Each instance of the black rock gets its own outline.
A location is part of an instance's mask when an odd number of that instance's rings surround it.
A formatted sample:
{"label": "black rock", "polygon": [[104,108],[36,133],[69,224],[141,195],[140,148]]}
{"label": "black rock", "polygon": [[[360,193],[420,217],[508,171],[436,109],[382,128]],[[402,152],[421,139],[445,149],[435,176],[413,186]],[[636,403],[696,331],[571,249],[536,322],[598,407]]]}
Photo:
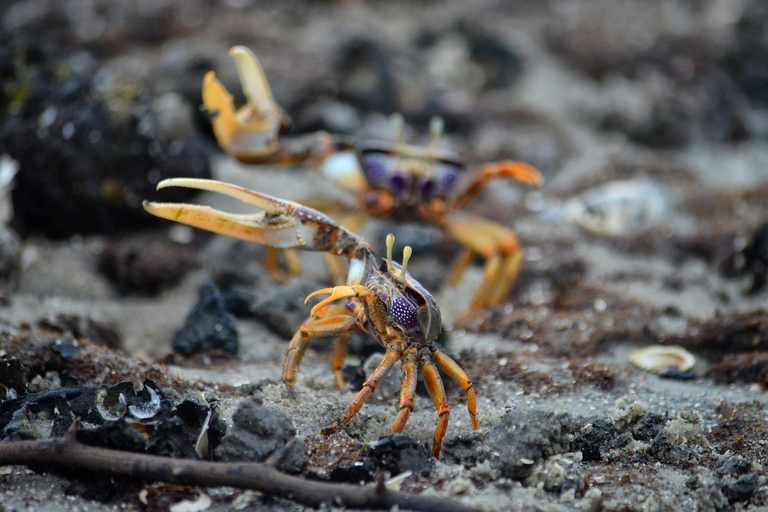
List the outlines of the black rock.
{"label": "black rock", "polygon": [[[0,154],[7,153],[20,164],[12,195],[14,207],[13,227],[24,237],[31,232],[40,232],[53,237],[66,237],[74,234],[123,232],[156,221],[141,208],[141,200],[156,198],[155,185],[161,179],[180,175],[200,178],[210,176],[208,157],[211,148],[193,128],[186,132],[170,129],[162,116],[175,115],[179,118],[191,117],[194,107],[182,101],[172,113],[148,88],[129,77],[111,77],[114,81],[100,80],[101,74],[85,75],[76,70],[67,61],[50,56],[33,42],[7,36],[0,43],[0,60],[14,64],[5,68],[9,75],[4,77],[4,86],[26,94],[17,94],[7,115],[0,115]],[[191,196],[190,191],[173,191],[162,196],[173,201]]]}
{"label": "black rock", "polygon": [[409,470],[416,474],[423,476],[428,476],[434,468],[435,458],[425,444],[416,441],[408,436],[400,434],[389,434],[382,437],[374,444],[368,448],[368,454],[381,468],[390,471],[394,476]]}
{"label": "black rock", "polygon": [[216,349],[235,354],[239,346],[239,340],[234,316],[226,310],[218,290],[213,283],[208,283],[202,287],[199,299],[188,315],[185,325],[175,333],[172,344],[173,349],[185,356]]}
{"label": "black rock", "polygon": [[[83,338],[92,343],[111,348],[118,348],[120,345],[120,336],[114,326],[105,324],[88,317],[84,317],[77,315],[59,314],[52,318],[46,318],[39,321],[38,325],[43,328],[64,334],[68,334],[77,339]],[[64,357],[63,353],[59,350],[59,354]],[[65,356],[65,360],[69,360]]]}
{"label": "black rock", "polygon": [[655,438],[664,427],[667,421],[667,417],[654,413],[646,413],[633,428],[632,433],[635,440],[647,442]]}
{"label": "black rock", "polygon": [[195,448],[193,440],[185,434],[185,424],[180,418],[176,417],[157,424],[149,437],[147,444],[147,451],[152,454],[173,457],[194,458],[198,458]]}
{"label": "black rock", "polygon": [[176,284],[191,270],[197,267],[197,244],[178,244],[171,240],[164,232],[139,233],[110,242],[100,253],[97,266],[99,271],[105,275],[121,295],[135,295],[154,296]]}
{"label": "black rock", "polygon": [[261,321],[274,332],[289,340],[309,315],[309,310],[304,304],[304,298],[321,287],[315,282],[307,279],[299,278],[292,280],[283,286],[275,286],[262,290],[258,297],[252,304],[253,316]]}
{"label": "black rock", "polygon": [[109,421],[98,427],[91,429],[80,429],[77,433],[77,440],[85,444],[107,448],[121,450],[136,452],[145,452],[146,448],[146,441],[143,435],[137,430],[131,427],[127,420],[121,418],[117,420]]}
{"label": "black rock", "polygon": [[20,360],[16,358],[4,359],[0,359],[0,400],[6,400],[11,389],[18,395],[16,396],[29,394],[29,389],[25,374],[25,369]]}
{"label": "black rock", "polygon": [[331,472],[329,479],[332,482],[358,484],[372,482],[374,479],[374,474],[376,470],[375,464],[371,458],[367,457],[361,461],[355,462],[352,466],[338,467],[334,468]]}
{"label": "black rock", "polygon": [[534,410],[530,411],[509,410],[488,435],[484,448],[490,452],[491,466],[500,471],[503,476],[515,479],[524,479],[530,472],[534,463],[553,455],[570,451],[569,433],[573,427],[573,419],[568,415]]}
{"label": "black rock", "polygon": [[66,342],[62,343],[58,343],[53,346],[52,350],[61,356],[64,361],[71,362],[73,358],[77,356],[81,351],[80,347],[75,343]]}
{"label": "black rock", "polygon": [[608,449],[611,442],[618,434],[614,424],[611,419],[604,417],[587,418],[587,423],[582,426],[575,432],[572,444],[573,450],[581,450],[584,460],[594,461],[602,458],[602,451]]}
{"label": "black rock", "polygon": [[307,460],[306,446],[302,440],[288,443],[295,439],[296,431],[289,417],[280,411],[266,407],[251,399],[243,399],[233,416],[234,428],[225,435],[215,452],[216,459],[224,461],[249,461],[260,462],[265,460],[277,450],[288,445],[288,452],[283,459],[279,467],[282,471],[295,473],[300,472]]}
{"label": "black rock", "polygon": [[758,485],[758,476],[754,473],[750,473],[735,480],[731,480],[722,484],[721,491],[722,493],[731,504],[747,500],[756,492]]}

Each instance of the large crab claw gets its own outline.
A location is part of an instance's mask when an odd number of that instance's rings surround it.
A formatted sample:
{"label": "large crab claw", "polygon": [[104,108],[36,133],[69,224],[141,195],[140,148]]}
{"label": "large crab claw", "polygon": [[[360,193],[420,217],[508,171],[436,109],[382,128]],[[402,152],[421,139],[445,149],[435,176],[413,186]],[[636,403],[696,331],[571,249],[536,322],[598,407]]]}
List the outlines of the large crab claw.
{"label": "large crab claw", "polygon": [[223,149],[237,158],[246,161],[257,161],[270,158],[279,148],[278,138],[281,130],[289,124],[288,118],[275,101],[263,70],[256,56],[245,46],[235,46],[229,52],[234,57],[244,94],[247,100],[247,104],[235,112],[233,99],[227,90],[216,78],[213,72],[206,73],[203,84],[203,101],[205,109],[213,116],[212,123],[216,137]]}
{"label": "large crab claw", "polygon": [[174,178],[161,181],[156,188],[182,187],[221,193],[263,210],[252,214],[236,214],[225,212],[206,206],[183,203],[162,203],[143,201],[144,209],[153,215],[235,238],[281,249],[296,249],[327,252],[346,256],[351,261],[348,277],[348,284],[359,284],[374,261],[370,247],[362,238],[340,226],[323,213],[295,202],[280,199],[228,183],[212,180],[185,178]]}

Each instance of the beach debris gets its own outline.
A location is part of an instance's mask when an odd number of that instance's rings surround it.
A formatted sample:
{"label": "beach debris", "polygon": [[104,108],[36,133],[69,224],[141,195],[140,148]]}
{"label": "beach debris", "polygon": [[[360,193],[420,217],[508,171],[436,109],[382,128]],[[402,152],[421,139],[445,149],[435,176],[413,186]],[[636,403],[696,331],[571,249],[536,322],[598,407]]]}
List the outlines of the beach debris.
{"label": "beach debris", "polygon": [[578,196],[567,200],[559,204],[545,207],[542,211],[542,215],[546,220],[569,222],[591,233],[618,237],[636,234],[652,228],[668,217],[671,209],[671,200],[665,188],[657,182],[645,179],[611,181],[586,191]]}
{"label": "beach debris", "polygon": [[630,362],[637,368],[659,374],[664,374],[671,371],[688,372],[693,368],[696,362],[695,358],[690,352],[679,346],[654,345],[643,348],[632,353],[630,357]]}

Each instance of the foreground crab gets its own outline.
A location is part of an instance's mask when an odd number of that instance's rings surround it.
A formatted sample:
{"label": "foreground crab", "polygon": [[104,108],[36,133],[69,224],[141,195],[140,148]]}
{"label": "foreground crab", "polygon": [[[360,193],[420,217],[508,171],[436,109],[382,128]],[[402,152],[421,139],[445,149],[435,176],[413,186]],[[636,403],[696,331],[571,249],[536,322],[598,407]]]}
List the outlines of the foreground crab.
{"label": "foreground crab", "polygon": [[[464,253],[459,257],[449,278],[450,284],[455,285],[476,255],[486,258],[483,279],[469,307],[474,310],[500,304],[512,289],[519,273],[522,257],[519,241],[509,229],[490,220],[462,215],[456,213],[476,196],[490,180],[503,177],[539,187],[544,179],[535,168],[523,163],[508,161],[485,164],[461,192],[456,188],[464,167],[457,154],[436,147],[443,130],[442,119],[432,118],[428,146],[419,146],[405,143],[402,116],[392,116],[396,142],[365,142],[354,146],[335,139],[325,131],[298,137],[279,137],[289,120],[275,102],[262,68],[253,53],[245,47],[232,48],[247,101],[245,106],[235,112],[232,97],[211,72],[206,75],[203,86],[204,107],[212,114],[213,128],[220,146],[228,153],[246,164],[281,164],[308,160],[317,162],[326,175],[340,186],[358,192],[358,206],[354,212],[343,212],[336,218],[356,232],[370,216],[431,224],[440,228],[464,247]],[[268,253],[267,268],[273,276],[282,277],[277,265],[277,252]],[[293,272],[301,271],[295,256],[288,254],[288,268]]]}
{"label": "foreground crab", "polygon": [[333,367],[337,384],[343,390],[341,370],[350,331],[361,331],[386,348],[385,357],[340,418],[321,432],[325,434],[333,433],[356,414],[398,360],[402,363],[401,378],[400,411],[390,429],[393,433],[401,433],[413,409],[418,367],[439,415],[439,422],[434,434],[433,454],[438,458],[450,415],[438,368],[461,385],[468,395],[468,409],[474,430],[478,428],[475,391],[465,372],[449,357],[440,351],[435,342],[441,330],[440,311],[433,297],[406,270],[412,249],[405,247],[402,266],[392,261],[393,234],[387,237],[387,259],[378,265],[369,245],[359,236],[339,226],[326,215],[297,203],[285,201],[219,181],[179,178],[160,181],[158,188],[178,186],[222,193],[263,209],[257,214],[231,214],[203,206],[180,203],[164,203],[144,202],[144,208],[154,215],[222,234],[276,248],[322,251],[347,257],[350,262],[346,285],[318,290],[307,297],[307,301],[317,295],[328,295],[311,309],[310,315],[294,336],[287,351],[282,377],[290,395],[294,397],[294,376],[312,337],[337,336],[333,359]]}

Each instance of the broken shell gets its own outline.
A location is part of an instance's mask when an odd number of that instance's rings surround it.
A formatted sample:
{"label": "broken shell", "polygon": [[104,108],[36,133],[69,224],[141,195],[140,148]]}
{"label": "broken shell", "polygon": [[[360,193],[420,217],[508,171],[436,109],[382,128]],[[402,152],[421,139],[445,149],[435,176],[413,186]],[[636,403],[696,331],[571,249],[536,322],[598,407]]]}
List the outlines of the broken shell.
{"label": "broken shell", "polygon": [[677,370],[685,372],[691,370],[695,364],[695,358],[689,351],[677,346],[653,345],[633,352],[630,357],[630,361],[635,367],[656,373],[662,373],[672,370]]}

